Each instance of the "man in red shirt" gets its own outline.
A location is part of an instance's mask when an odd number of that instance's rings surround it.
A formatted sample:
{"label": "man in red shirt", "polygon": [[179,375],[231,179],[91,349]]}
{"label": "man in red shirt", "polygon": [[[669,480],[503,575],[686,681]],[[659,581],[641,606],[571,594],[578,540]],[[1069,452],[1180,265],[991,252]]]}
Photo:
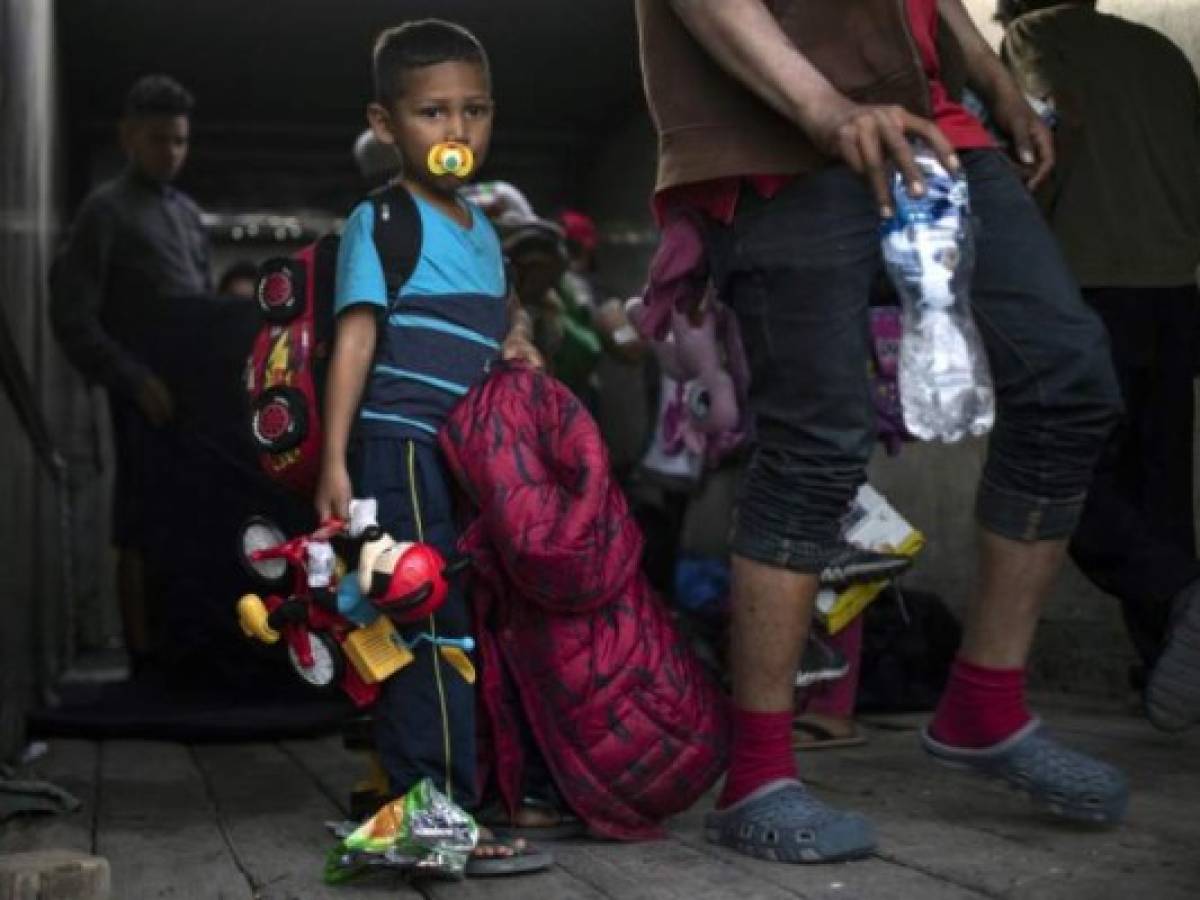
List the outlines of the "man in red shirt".
{"label": "man in red shirt", "polygon": [[[1087,309],[1019,175],[1033,186],[1053,165],[1050,136],[957,0],[636,0],[647,96],[659,136],[657,209],[668,241],[685,228],[702,234],[708,274],[739,319],[753,378],[750,397],[758,435],[735,515],[732,650],[734,716],[732,759],[723,793],[706,822],[706,837],[751,855],[793,863],[863,856],[875,847],[874,830],[862,816],[827,807],[799,783],[791,747],[792,680],[809,625],[820,570],[837,545],[839,519],[863,476],[875,437],[867,374],[867,304],[871,283],[881,270],[879,221],[891,215],[888,177],[894,167],[915,193],[923,189],[908,142],[919,138],[969,181],[977,251],[971,301],[995,379],[998,413],[977,500],[981,550],[979,586],[970,602],[958,661],[923,743],[927,752],[944,763],[1005,780],[1057,815],[1091,822],[1116,823],[1126,811],[1127,784],[1118,770],[1061,746],[1025,708],[1025,668],[1040,608],[1062,563],[1066,541],[1079,517],[1093,465],[1121,407],[1102,325]],[[984,127],[950,96],[951,64],[960,69],[1010,140],[1019,170],[996,148]],[[663,282],[656,266],[649,295]]]}

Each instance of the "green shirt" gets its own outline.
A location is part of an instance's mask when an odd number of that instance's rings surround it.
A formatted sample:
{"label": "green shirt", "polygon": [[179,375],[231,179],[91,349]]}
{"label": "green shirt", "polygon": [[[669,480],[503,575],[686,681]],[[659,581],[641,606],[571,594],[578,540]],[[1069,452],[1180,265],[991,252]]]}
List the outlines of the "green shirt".
{"label": "green shirt", "polygon": [[1091,5],[1068,3],[1018,17],[1007,30],[1003,55],[1026,92],[1053,101],[1061,117],[1056,132],[1057,167],[1044,197],[1049,220],[1080,283],[1086,287],[1166,287],[1193,284],[1200,259],[1200,88],[1186,56],[1168,39],[1152,29],[1095,10]]}

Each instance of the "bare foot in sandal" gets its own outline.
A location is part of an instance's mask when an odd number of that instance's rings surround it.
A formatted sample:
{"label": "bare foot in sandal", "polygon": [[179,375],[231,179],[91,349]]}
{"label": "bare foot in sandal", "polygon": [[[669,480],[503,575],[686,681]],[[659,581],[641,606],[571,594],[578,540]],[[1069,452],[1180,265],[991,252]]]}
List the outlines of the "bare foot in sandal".
{"label": "bare foot in sandal", "polygon": [[490,829],[481,826],[479,839],[466,866],[465,874],[470,877],[481,877],[524,874],[543,870],[553,865],[553,857],[532,847],[522,838],[499,839]]}
{"label": "bare foot in sandal", "polygon": [[536,801],[527,801],[522,803],[512,818],[498,805],[491,806],[477,816],[480,823],[489,826],[499,834],[508,837],[525,836],[540,840],[562,840],[583,836],[587,829],[578,818],[568,811],[551,803]]}
{"label": "bare foot in sandal", "polygon": [[499,840],[491,829],[480,825],[478,842],[472,853],[472,857],[478,859],[495,859],[510,858],[518,856],[526,850],[528,845],[525,839],[519,838],[508,840]]}

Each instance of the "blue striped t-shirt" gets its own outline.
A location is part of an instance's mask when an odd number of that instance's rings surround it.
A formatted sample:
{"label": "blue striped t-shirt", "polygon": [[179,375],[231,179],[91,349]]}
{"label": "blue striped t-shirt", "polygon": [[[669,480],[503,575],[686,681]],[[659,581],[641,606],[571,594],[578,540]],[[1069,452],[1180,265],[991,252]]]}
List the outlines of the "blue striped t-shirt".
{"label": "blue striped t-shirt", "polygon": [[506,330],[506,287],[501,247],[493,227],[478,208],[468,203],[473,223],[466,229],[414,194],[422,226],[422,244],[418,263],[397,297],[388,297],[381,261],[373,239],[374,209],[369,201],[361,203],[351,213],[341,239],[336,272],[335,313],[363,303],[381,308],[381,325],[373,367],[360,408],[359,433],[432,440],[454,404],[481,379],[489,362],[496,356]]}

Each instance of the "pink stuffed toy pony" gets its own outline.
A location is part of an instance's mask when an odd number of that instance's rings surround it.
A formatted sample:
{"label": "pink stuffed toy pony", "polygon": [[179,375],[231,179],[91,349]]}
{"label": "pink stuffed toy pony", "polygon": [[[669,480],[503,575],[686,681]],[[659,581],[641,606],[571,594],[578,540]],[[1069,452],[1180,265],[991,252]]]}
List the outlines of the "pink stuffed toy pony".
{"label": "pink stuffed toy pony", "polygon": [[[749,377],[736,320],[730,311],[710,292],[700,307],[697,319],[677,310],[671,311],[670,332],[666,339],[655,343],[654,350],[662,371],[674,385],[673,395],[662,397],[660,407],[662,451],[666,456],[676,456],[685,449],[713,465],[742,444],[746,437],[748,417],[743,413]],[[637,328],[645,310],[639,298],[633,298],[627,309],[629,318]]]}

